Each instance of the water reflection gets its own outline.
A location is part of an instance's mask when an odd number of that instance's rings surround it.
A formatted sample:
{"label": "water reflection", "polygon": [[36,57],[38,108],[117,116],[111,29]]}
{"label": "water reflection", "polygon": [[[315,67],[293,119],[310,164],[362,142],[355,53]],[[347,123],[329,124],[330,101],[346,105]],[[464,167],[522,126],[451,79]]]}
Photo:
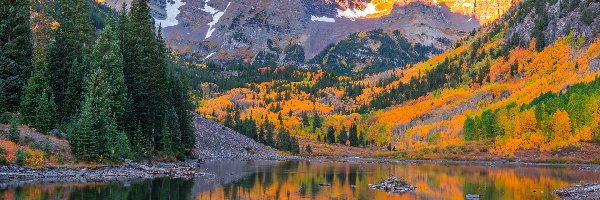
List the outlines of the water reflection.
{"label": "water reflection", "polygon": [[[464,199],[469,194],[477,194],[483,199],[556,199],[551,193],[554,189],[579,183],[600,181],[600,174],[589,171],[583,171],[570,167],[504,166],[458,165],[426,163],[420,164],[394,163],[360,163],[314,162],[301,161],[295,162],[252,162],[229,161],[207,163],[203,167],[216,172],[216,176],[204,177],[193,180],[175,179],[164,178],[130,183],[115,183],[101,184],[97,183],[59,184],[36,184],[0,190],[0,196],[4,199],[80,199],[84,200],[105,199],[309,199]],[[410,183],[417,186],[417,191],[398,195],[367,189],[369,185],[389,176],[403,177]]]}

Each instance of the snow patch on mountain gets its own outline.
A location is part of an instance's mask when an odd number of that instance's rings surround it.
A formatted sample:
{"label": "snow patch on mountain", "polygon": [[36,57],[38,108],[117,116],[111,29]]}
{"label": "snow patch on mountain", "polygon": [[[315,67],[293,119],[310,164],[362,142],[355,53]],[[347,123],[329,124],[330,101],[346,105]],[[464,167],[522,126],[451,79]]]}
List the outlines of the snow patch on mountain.
{"label": "snow patch on mountain", "polygon": [[332,23],[336,21],[335,20],[334,18],[325,17],[327,16],[318,17],[311,15],[311,21],[316,22],[328,22]]}
{"label": "snow patch on mountain", "polygon": [[213,33],[213,32],[217,29],[213,27],[219,22],[220,18],[224,15],[231,4],[231,2],[229,2],[226,8],[221,12],[214,8],[208,5],[208,2],[211,0],[206,0],[205,2],[205,6],[201,10],[208,13],[212,15],[213,19],[210,23],[208,23],[209,28],[206,35],[205,40],[211,37]]}
{"label": "snow patch on mountain", "polygon": [[180,12],[179,8],[184,5],[186,5],[186,2],[182,2],[182,0],[175,0],[173,1],[168,1],[166,6],[166,10],[167,18],[163,20],[155,19],[155,22],[156,26],[166,27],[175,26],[179,24],[178,20],[176,19]]}

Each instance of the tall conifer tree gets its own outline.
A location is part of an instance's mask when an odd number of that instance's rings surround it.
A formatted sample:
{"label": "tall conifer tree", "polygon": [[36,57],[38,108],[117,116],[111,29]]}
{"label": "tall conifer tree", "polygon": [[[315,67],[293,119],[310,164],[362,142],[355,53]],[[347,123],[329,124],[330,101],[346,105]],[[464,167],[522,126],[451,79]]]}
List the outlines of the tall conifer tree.
{"label": "tall conifer tree", "polygon": [[4,105],[7,111],[14,111],[18,110],[21,98],[22,89],[31,73],[32,63],[33,45],[32,34],[30,26],[30,16],[29,12],[30,6],[29,1],[23,0],[18,1],[12,0],[0,0],[0,90],[0,94],[4,95]]}

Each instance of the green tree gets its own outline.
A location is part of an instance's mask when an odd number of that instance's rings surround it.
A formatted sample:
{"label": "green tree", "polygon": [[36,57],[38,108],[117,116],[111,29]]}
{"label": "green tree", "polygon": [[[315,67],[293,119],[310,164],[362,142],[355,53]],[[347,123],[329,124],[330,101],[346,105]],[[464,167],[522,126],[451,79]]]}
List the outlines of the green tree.
{"label": "green tree", "polygon": [[119,125],[118,129],[122,130],[125,108],[127,101],[127,90],[125,84],[125,80],[123,72],[123,58],[120,47],[120,42],[115,21],[112,17],[109,17],[105,26],[97,40],[92,51],[90,65],[92,70],[103,69],[107,74],[107,83],[110,89],[107,92],[109,115],[115,117],[118,125]]}
{"label": "green tree", "polygon": [[345,127],[343,125],[341,130],[342,131],[340,131],[337,139],[338,143],[345,145],[348,139],[348,135],[346,134],[348,134]]}
{"label": "green tree", "polygon": [[19,128],[18,119],[17,117],[13,117],[12,121],[11,119],[8,135],[8,138],[12,141],[18,144],[20,140],[20,132]]}
{"label": "green tree", "polygon": [[465,139],[466,140],[476,140],[477,138],[475,123],[473,119],[469,117],[468,116],[464,123],[463,128]]}
{"label": "green tree", "polygon": [[63,112],[67,90],[67,86],[69,79],[70,69],[76,59],[82,60],[84,56],[89,54],[89,50],[93,44],[95,34],[95,30],[92,24],[91,18],[89,13],[90,9],[90,1],[86,0],[58,0],[59,11],[57,19],[60,25],[55,34],[55,41],[49,45],[47,49],[48,73],[52,90],[52,95],[55,97],[58,111],[61,117],[60,121],[66,120],[70,116],[66,116]]}
{"label": "green tree", "polygon": [[350,145],[354,147],[358,147],[360,145],[359,141],[358,136],[357,126],[354,124],[352,124],[349,130],[349,137]]}
{"label": "green tree", "polygon": [[363,146],[367,146],[367,140],[366,135],[364,131],[361,131],[359,137],[359,145],[365,147]]}
{"label": "green tree", "polygon": [[[132,123],[139,122],[145,126],[140,127],[144,138],[148,139],[148,150],[153,150],[159,148],[160,135],[162,127],[163,110],[166,102],[164,98],[168,95],[165,83],[167,82],[166,53],[166,49],[163,42],[155,34],[155,26],[151,22],[150,9],[146,0],[134,0],[131,5],[131,10],[129,16],[128,23],[125,30],[119,30],[126,34],[126,35],[121,47],[124,55],[124,65],[125,83],[133,102],[134,116],[128,116],[128,123]],[[151,155],[156,152],[148,152]]]}
{"label": "green tree", "polygon": [[45,92],[41,94],[41,95],[38,99],[37,107],[37,111],[35,119],[35,126],[38,130],[38,131],[42,133],[46,133],[50,131],[53,127],[55,124],[54,120],[56,111],[56,106],[54,102],[54,98],[48,97],[48,92]]}
{"label": "green tree", "polygon": [[48,85],[48,79],[46,76],[46,66],[41,62],[37,62],[34,66],[34,70],[31,76],[28,80],[27,83],[23,89],[23,98],[21,102],[21,114],[23,118],[23,123],[33,127],[37,126],[36,125],[36,118],[39,113],[37,109],[48,105],[40,105],[40,97],[45,96],[46,98],[50,96],[50,89]]}
{"label": "green tree", "polygon": [[0,34],[0,92],[4,97],[4,105],[8,111],[14,111],[18,110],[22,89],[31,73],[33,53],[33,45],[32,34],[30,26],[30,5],[28,1],[0,0]]}
{"label": "green tree", "polygon": [[302,122],[303,127],[307,127],[310,126],[309,118],[307,114],[305,113],[307,112],[304,112],[301,114]]}
{"label": "green tree", "polygon": [[314,152],[312,150],[312,148],[309,143],[305,148],[305,151],[310,154],[310,153]]}
{"label": "green tree", "polygon": [[76,117],[79,112],[79,108],[83,100],[83,96],[85,81],[85,77],[89,69],[88,64],[89,63],[88,58],[84,56],[81,60],[77,58],[74,60],[69,71],[66,96],[64,105],[63,110],[63,114],[71,120],[71,118]]}
{"label": "green tree", "polygon": [[335,131],[334,127],[330,126],[327,131],[327,133],[326,137],[327,143],[332,144],[330,143],[335,143]]}

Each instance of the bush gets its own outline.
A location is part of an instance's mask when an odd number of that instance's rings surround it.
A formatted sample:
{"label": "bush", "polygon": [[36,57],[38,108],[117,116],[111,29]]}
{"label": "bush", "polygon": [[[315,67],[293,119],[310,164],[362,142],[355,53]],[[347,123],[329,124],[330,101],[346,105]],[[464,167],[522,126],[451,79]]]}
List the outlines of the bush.
{"label": "bush", "polygon": [[20,136],[20,132],[18,128],[18,123],[16,118],[13,118],[11,121],[9,130],[8,134],[8,138],[12,141],[16,143],[19,143]]}
{"label": "bush", "polygon": [[30,153],[29,152],[26,158],[25,156],[25,163],[27,166],[36,167],[37,167],[43,162],[44,158],[44,153],[40,151],[36,150],[35,150]]}
{"label": "bush", "polygon": [[308,153],[312,153],[312,148],[309,143],[305,148],[305,151]]}
{"label": "bush", "polygon": [[0,147],[0,166],[8,165],[8,161],[6,157],[4,156],[7,154],[7,150],[1,146]]}
{"label": "bush", "polygon": [[587,24],[585,25],[591,25],[594,21],[594,17],[595,19],[594,13],[590,10],[592,9],[585,9],[582,14],[582,19],[583,23]]}
{"label": "bush", "polygon": [[17,165],[22,166],[26,165],[25,164],[25,161],[29,154],[23,147],[19,147],[17,151],[15,152],[15,156]]}

